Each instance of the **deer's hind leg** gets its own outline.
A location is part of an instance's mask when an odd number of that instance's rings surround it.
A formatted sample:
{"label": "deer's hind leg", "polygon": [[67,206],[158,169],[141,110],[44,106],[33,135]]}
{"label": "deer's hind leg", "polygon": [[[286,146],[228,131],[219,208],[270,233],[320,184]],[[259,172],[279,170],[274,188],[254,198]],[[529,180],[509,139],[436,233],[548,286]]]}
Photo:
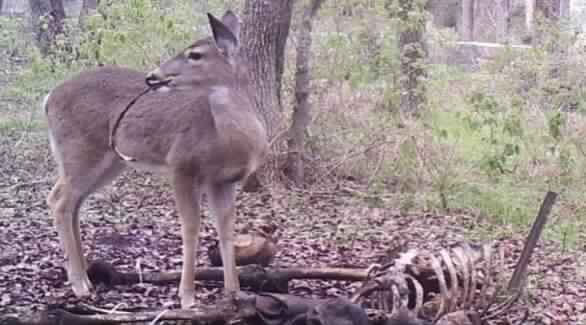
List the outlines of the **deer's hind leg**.
{"label": "deer's hind leg", "polygon": [[61,193],[64,182],[61,177],[59,177],[56,182],[54,186],[47,197],[46,202],[51,212],[53,210],[55,205],[58,200],[60,193]]}
{"label": "deer's hind leg", "polygon": [[79,225],[79,210],[86,197],[103,185],[108,183],[120,173],[124,166],[112,152],[79,152],[79,148],[85,147],[78,145],[68,147],[70,152],[65,148],[60,152],[54,154],[59,165],[59,178],[47,199],[57,230],[61,246],[65,254],[68,279],[76,296],[80,297],[89,296],[91,289],[91,284],[87,275],[85,260],[83,256]]}

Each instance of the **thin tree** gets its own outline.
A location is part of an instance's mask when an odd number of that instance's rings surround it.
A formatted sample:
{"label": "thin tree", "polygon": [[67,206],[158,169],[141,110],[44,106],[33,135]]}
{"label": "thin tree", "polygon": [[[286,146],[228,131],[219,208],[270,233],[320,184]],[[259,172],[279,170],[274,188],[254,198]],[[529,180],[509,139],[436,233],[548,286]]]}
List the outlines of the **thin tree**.
{"label": "thin tree", "polygon": [[525,24],[527,37],[530,41],[533,36],[534,30],[535,3],[535,0],[525,0]]}
{"label": "thin tree", "polygon": [[296,51],[295,98],[295,103],[293,112],[292,123],[289,131],[287,172],[289,179],[299,186],[303,184],[305,170],[303,156],[305,145],[305,139],[304,135],[310,121],[311,107],[310,103],[311,59],[312,30],[313,20],[324,0],[310,0],[304,10],[300,28],[299,27]]}
{"label": "thin tree", "polygon": [[459,0],[429,0],[427,4],[427,9],[430,13],[432,17],[432,21],[435,26],[447,28],[456,28],[459,18],[460,13],[458,12],[461,5]]}
{"label": "thin tree", "polygon": [[461,5],[462,9],[462,21],[460,27],[460,39],[466,41],[470,41],[474,40],[474,13],[475,11],[474,0],[463,0]]}
{"label": "thin tree", "polygon": [[422,107],[425,101],[425,83],[422,81],[426,74],[424,60],[426,56],[426,50],[423,35],[426,23],[426,0],[394,0],[389,7],[391,16],[398,18],[400,27],[399,36],[400,68],[400,106],[401,112],[411,116],[417,116],[421,113]]}
{"label": "thin tree", "polygon": [[87,16],[97,11],[97,8],[99,4],[99,0],[82,0],[82,4],[80,12],[79,21],[79,25],[83,28],[85,24]]}
{"label": "thin tree", "polygon": [[498,0],[496,4],[496,38],[497,42],[506,43],[509,39],[510,25],[510,21],[511,9],[512,5],[511,0]]}
{"label": "thin tree", "polygon": [[571,0],[560,0],[560,17],[563,18],[569,18],[570,16],[570,12]]}
{"label": "thin tree", "polygon": [[56,37],[64,32],[64,27],[63,22],[65,15],[63,0],[29,0],[29,4],[31,15],[31,22],[35,39],[40,50],[43,55],[47,55],[54,44]]}
{"label": "thin tree", "polygon": [[559,0],[535,0],[535,6],[536,14],[540,14],[546,19],[552,20],[556,20],[560,17],[561,1]]}
{"label": "thin tree", "polygon": [[569,2],[562,0],[526,0],[526,19],[527,33],[529,34],[530,38],[534,44],[540,44],[543,40],[542,28],[538,28],[535,23],[536,19],[540,23],[547,25],[555,25],[566,10],[569,11]]}

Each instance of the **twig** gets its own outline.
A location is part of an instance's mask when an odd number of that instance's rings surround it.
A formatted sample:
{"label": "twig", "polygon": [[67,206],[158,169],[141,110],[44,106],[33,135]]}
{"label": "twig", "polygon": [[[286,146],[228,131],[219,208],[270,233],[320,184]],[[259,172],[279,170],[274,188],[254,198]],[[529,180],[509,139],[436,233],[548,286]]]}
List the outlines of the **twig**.
{"label": "twig", "polygon": [[18,190],[23,187],[32,187],[38,185],[47,183],[50,180],[47,178],[44,179],[30,182],[26,183],[20,183],[12,185],[7,185],[6,188],[9,191],[14,191]]}
{"label": "twig", "polygon": [[379,172],[382,167],[383,163],[385,159],[386,154],[386,150],[382,150],[382,152],[380,153],[378,161],[376,166],[375,167],[375,168],[369,177],[366,187],[369,188],[371,186]]}
{"label": "twig", "polygon": [[151,321],[153,322],[150,322],[150,325],[154,325],[170,310],[163,310],[160,314],[155,317],[156,318]]}
{"label": "twig", "polygon": [[124,303],[120,303],[115,306],[111,309],[106,309],[93,306],[84,303],[80,303],[81,306],[89,311],[96,312],[94,313],[109,314],[117,313],[122,314],[128,314],[128,312],[124,311],[118,311],[117,309],[126,304]]}

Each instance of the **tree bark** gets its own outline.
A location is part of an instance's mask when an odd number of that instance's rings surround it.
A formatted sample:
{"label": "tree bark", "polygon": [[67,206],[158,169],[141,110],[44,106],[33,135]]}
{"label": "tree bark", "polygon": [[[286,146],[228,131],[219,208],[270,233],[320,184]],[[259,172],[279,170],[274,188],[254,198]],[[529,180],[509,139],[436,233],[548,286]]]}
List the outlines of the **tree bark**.
{"label": "tree bark", "polygon": [[552,20],[557,20],[560,16],[560,4],[561,0],[535,0],[535,4],[536,14],[542,14],[545,19]]}
{"label": "tree bark", "polygon": [[276,77],[277,93],[278,109],[282,110],[282,78],[285,66],[285,54],[286,46],[290,30],[293,8],[293,0],[288,0],[283,2],[283,5],[281,9],[280,20],[278,24],[276,54]]}
{"label": "tree bark", "polygon": [[92,14],[97,11],[97,7],[99,4],[99,0],[82,0],[82,6],[80,12],[79,21],[79,25],[83,28],[85,24],[85,21],[87,16]]}
{"label": "tree bark", "polygon": [[288,153],[287,172],[289,179],[293,181],[296,185],[301,186],[304,181],[304,169],[303,158],[305,138],[304,135],[310,121],[310,116],[311,108],[309,100],[311,89],[310,85],[311,79],[310,71],[311,67],[310,63],[312,38],[311,34],[313,20],[324,0],[311,0],[304,11],[297,42],[297,48],[295,84],[295,103],[290,131],[288,145],[289,149]]}
{"label": "tree bark", "polygon": [[463,41],[472,41],[474,34],[474,0],[462,0],[462,19],[460,36]]}
{"label": "tree bark", "polygon": [[525,22],[526,32],[529,37],[532,37],[534,31],[534,27],[535,5],[535,0],[526,0],[525,3]]}
{"label": "tree bark", "polygon": [[65,17],[65,12],[63,4],[63,0],[29,0],[29,4],[31,13],[31,21],[37,44],[42,54],[45,55],[49,54],[52,46],[53,48],[56,37],[64,32],[63,25],[63,21]]}
{"label": "tree bark", "polygon": [[570,12],[571,4],[571,0],[560,0],[560,18],[570,18]]}
{"label": "tree bark", "polygon": [[[399,8],[398,17],[401,22],[402,28],[399,37],[400,59],[400,88],[401,92],[400,99],[400,106],[401,112],[413,116],[418,116],[421,112],[425,99],[425,89],[421,79],[425,76],[424,60],[426,55],[423,33],[425,28],[425,22],[422,17],[424,8],[415,0],[399,0]],[[413,15],[414,11],[421,14]]]}
{"label": "tree bark", "polygon": [[427,10],[431,13],[432,17],[433,25],[446,28],[456,28],[459,18],[458,9],[460,5],[460,0],[428,0],[428,6]]}
{"label": "tree bark", "polygon": [[498,27],[497,25],[498,21],[496,15],[497,8],[500,4],[500,0],[483,1],[479,0],[474,2],[473,25],[473,34],[472,38],[474,41],[487,42],[495,42],[497,38],[496,36]]}
{"label": "tree bark", "polygon": [[511,8],[511,0],[498,0],[496,4],[496,38],[497,42],[503,43],[507,43],[509,40],[510,18]]}
{"label": "tree bark", "polygon": [[560,18],[570,18],[571,0],[560,0]]}
{"label": "tree bark", "polygon": [[276,134],[278,125],[281,121],[280,86],[284,63],[284,54],[291,18],[292,0],[273,0],[269,1],[257,0],[245,0],[243,12],[243,25],[241,33],[242,55],[247,62],[250,80],[254,90],[255,105],[265,122],[269,138],[272,140]]}

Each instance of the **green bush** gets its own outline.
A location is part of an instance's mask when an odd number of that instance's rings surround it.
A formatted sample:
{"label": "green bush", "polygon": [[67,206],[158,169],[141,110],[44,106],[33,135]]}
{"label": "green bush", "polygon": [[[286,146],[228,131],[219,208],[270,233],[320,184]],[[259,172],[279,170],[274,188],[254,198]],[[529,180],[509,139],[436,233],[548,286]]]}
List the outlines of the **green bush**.
{"label": "green bush", "polygon": [[175,2],[173,6],[160,7],[159,1],[149,0],[120,1],[102,2],[96,14],[86,17],[82,27],[76,18],[68,18],[65,22],[65,33],[58,37],[49,55],[44,58],[30,42],[24,49],[30,62],[10,89],[8,95],[20,98],[32,105],[59,82],[83,69],[105,64],[119,65],[144,70],[150,69],[188,45],[195,39],[207,32],[207,22],[204,16],[193,14],[196,9],[193,1],[184,0]]}

